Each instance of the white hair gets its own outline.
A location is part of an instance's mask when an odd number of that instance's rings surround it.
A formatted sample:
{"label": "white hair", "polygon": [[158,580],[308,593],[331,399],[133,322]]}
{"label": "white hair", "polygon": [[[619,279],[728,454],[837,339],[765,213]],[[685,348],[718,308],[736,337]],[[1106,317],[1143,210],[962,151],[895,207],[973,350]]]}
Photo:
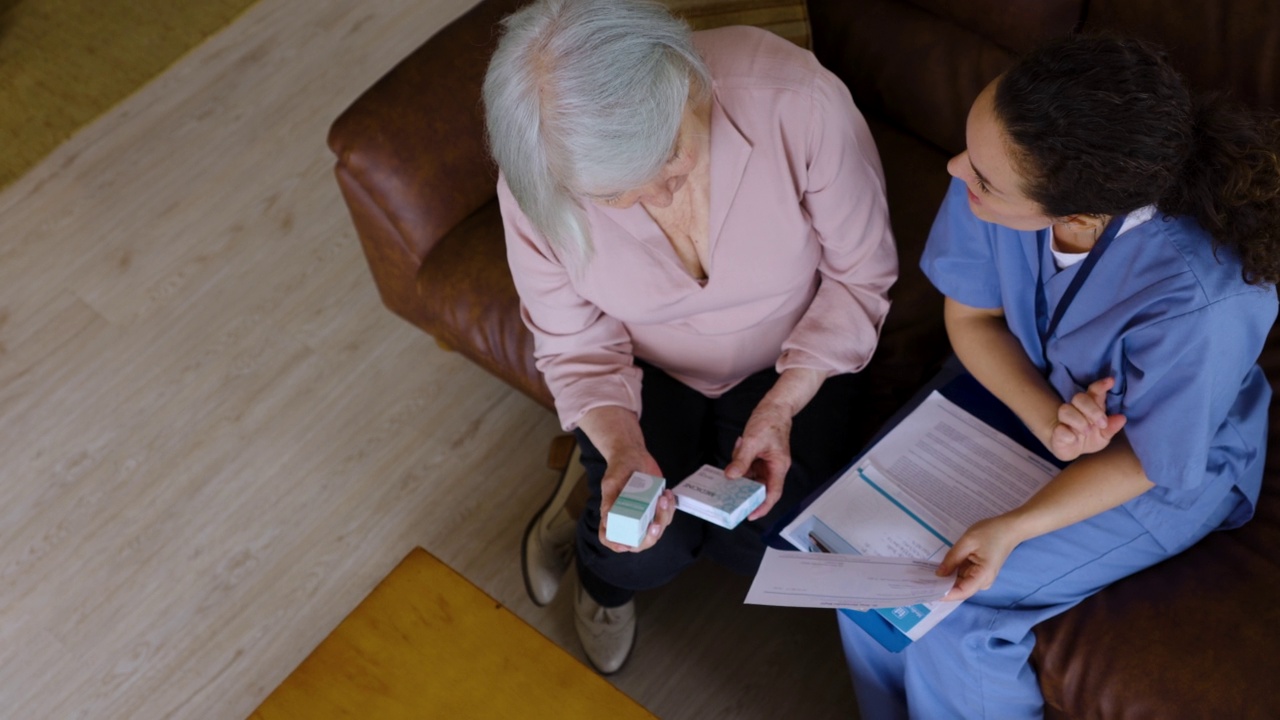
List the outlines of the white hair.
{"label": "white hair", "polygon": [[694,49],[689,27],[654,0],[539,0],[504,19],[504,33],[488,67],[483,92],[490,149],[522,211],[560,255],[586,260],[593,251],[582,204],[584,195],[605,195],[637,188],[652,180],[666,163],[674,146],[687,102],[705,98],[710,91],[710,77],[706,65]]}

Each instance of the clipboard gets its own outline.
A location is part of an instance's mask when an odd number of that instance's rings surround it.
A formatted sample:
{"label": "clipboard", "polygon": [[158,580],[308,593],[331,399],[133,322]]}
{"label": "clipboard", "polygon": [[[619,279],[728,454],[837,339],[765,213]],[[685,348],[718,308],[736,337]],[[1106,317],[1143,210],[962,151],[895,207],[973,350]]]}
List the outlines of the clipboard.
{"label": "clipboard", "polygon": [[[1067,465],[1057,459],[1040,443],[1015,414],[963,369],[954,356],[939,374],[928,383],[881,428],[876,435],[849,464],[776,522],[765,535],[766,545],[781,549],[794,549],[779,533],[839,479],[862,460],[886,434],[907,417],[935,390],[951,401],[1021,446],[1060,469]],[[929,609],[921,605],[865,611],[839,610],[891,652],[900,652],[911,644],[912,640],[906,634],[927,617]]]}

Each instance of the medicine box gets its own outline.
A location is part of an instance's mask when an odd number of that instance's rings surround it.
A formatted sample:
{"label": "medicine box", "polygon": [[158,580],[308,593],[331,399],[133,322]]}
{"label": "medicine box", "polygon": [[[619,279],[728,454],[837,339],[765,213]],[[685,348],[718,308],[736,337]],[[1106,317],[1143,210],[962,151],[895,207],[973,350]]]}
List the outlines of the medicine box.
{"label": "medicine box", "polygon": [[705,465],[676,486],[673,492],[676,496],[678,509],[725,528],[733,529],[765,500],[766,490],[763,484],[746,478],[730,479],[725,476],[722,470],[710,465]]}
{"label": "medicine box", "polygon": [[665,478],[638,472],[634,472],[610,509],[607,517],[606,538],[610,541],[634,547],[640,545],[654,516],[659,498],[666,486]]}

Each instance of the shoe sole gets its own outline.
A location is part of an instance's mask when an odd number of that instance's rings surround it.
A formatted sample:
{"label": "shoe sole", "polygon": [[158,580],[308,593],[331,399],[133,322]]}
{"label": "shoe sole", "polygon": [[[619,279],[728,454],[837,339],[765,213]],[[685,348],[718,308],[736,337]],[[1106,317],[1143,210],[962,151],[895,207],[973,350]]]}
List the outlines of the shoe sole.
{"label": "shoe sole", "polygon": [[581,452],[576,442],[567,464],[551,494],[527,524],[522,538],[521,549],[521,563],[522,577],[528,596],[535,606],[544,607],[550,604],[550,600],[546,602],[539,602],[534,593],[530,579],[528,564],[528,544],[535,527],[550,507],[563,507],[576,484],[576,480],[570,481],[575,467],[581,467],[580,457]]}

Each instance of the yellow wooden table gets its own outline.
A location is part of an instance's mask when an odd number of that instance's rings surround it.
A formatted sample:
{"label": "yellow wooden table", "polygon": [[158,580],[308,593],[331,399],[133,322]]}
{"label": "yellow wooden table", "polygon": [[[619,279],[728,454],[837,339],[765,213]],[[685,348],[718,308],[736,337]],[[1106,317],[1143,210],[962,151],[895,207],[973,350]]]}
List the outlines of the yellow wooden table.
{"label": "yellow wooden table", "polygon": [[324,720],[332,717],[376,720],[440,718],[444,719],[605,718],[620,720],[656,717],[420,547],[411,552],[251,715],[251,720]]}

